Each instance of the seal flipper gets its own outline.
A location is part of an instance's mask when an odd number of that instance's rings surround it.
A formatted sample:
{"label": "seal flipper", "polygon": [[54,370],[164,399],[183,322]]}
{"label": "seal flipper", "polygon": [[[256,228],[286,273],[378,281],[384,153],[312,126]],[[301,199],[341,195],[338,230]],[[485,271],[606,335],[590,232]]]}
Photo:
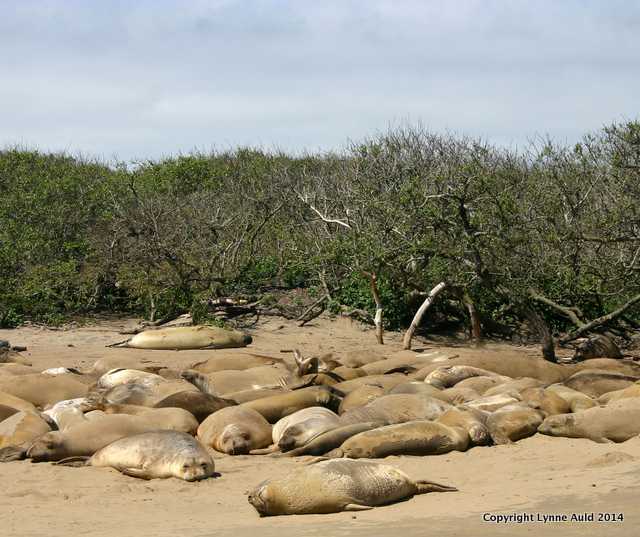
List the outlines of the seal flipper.
{"label": "seal flipper", "polygon": [[454,492],[459,490],[454,487],[437,483],[435,482],[424,480],[419,480],[415,482],[417,490],[416,494],[422,494],[432,492]]}
{"label": "seal flipper", "polygon": [[359,504],[351,503],[345,506],[343,510],[346,511],[359,511],[370,510],[374,508],[373,506],[368,506]]}
{"label": "seal flipper", "polygon": [[0,462],[9,462],[21,460],[26,459],[27,447],[23,445],[19,445],[17,446],[8,446],[0,449]]}
{"label": "seal flipper", "polygon": [[121,473],[125,475],[142,479],[149,480],[154,479],[147,471],[143,469],[133,468],[125,468],[121,470]]}
{"label": "seal flipper", "polygon": [[67,466],[72,467],[81,467],[88,466],[90,458],[89,456],[74,456],[72,457],[68,457],[61,460],[53,463],[55,465]]}
{"label": "seal flipper", "polygon": [[109,348],[118,347],[123,347],[121,348],[129,347],[128,343],[130,342],[132,338],[129,338],[129,339],[118,342],[111,344],[106,345],[105,347]]}

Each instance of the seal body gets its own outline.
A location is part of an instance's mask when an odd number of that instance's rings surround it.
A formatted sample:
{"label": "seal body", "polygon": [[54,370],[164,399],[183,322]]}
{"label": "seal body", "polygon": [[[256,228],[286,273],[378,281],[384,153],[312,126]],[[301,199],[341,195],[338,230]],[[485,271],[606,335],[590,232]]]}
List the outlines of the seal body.
{"label": "seal body", "polygon": [[468,432],[460,427],[451,427],[441,423],[423,420],[419,420],[381,427],[360,433],[346,440],[340,447],[328,454],[329,457],[364,458],[379,458],[391,455],[433,455],[447,453],[454,450],[463,451],[469,446],[470,440]]}
{"label": "seal body", "polygon": [[330,387],[322,386],[312,386],[306,388],[245,402],[241,406],[255,410],[263,416],[271,423],[275,423],[282,418],[304,408],[315,406],[323,406],[337,412],[341,402],[341,398],[336,395]]}
{"label": "seal body", "polygon": [[161,329],[144,331],[136,335],[121,346],[143,349],[171,350],[180,349],[216,349],[242,347],[249,345],[252,341],[251,337],[243,333],[210,326],[188,326],[184,327],[172,327]]}
{"label": "seal body", "polygon": [[164,398],[155,404],[153,408],[181,408],[191,413],[196,419],[200,423],[210,415],[219,410],[226,407],[236,405],[235,401],[218,397],[198,391],[181,391]]}
{"label": "seal body", "polygon": [[254,410],[243,406],[232,406],[220,410],[212,414],[203,421],[198,428],[197,435],[200,441],[218,451],[232,455],[247,454],[252,450],[264,448],[271,444],[272,436],[272,427],[261,414]]}
{"label": "seal body", "polygon": [[605,407],[594,407],[575,414],[564,414],[552,416],[545,419],[538,429],[539,433],[555,436],[575,438],[587,438],[599,443],[614,442],[623,442],[640,434],[640,398],[626,398],[611,402]]}
{"label": "seal body", "polygon": [[214,475],[215,467],[213,459],[203,446],[194,438],[188,434],[175,431],[155,431],[126,437],[116,441],[97,451],[89,460],[88,465],[99,467],[111,467],[127,475],[147,479],[174,477],[188,481],[197,481]]}
{"label": "seal body", "polygon": [[272,435],[273,443],[279,446],[282,451],[287,451],[304,445],[313,438],[323,433],[340,425],[340,419],[338,415],[325,407],[310,407],[296,412],[279,420],[272,428]]}
{"label": "seal body", "polygon": [[375,399],[385,394],[385,390],[381,386],[373,384],[375,385],[363,385],[346,395],[341,402],[339,409],[339,414],[343,414],[346,411],[366,405]]}
{"label": "seal body", "polygon": [[488,417],[486,423],[494,443],[499,444],[508,444],[533,435],[537,432],[538,428],[543,420],[542,414],[538,411],[532,408],[522,405],[514,404],[503,407],[492,413]]}
{"label": "seal body", "polygon": [[19,411],[8,417],[0,423],[0,448],[11,446],[16,446],[24,443],[29,442],[51,430],[48,424],[41,417],[34,413],[29,412]]}
{"label": "seal body", "polygon": [[248,500],[261,516],[325,513],[362,509],[388,504],[407,499],[415,495],[435,491],[455,491],[455,488],[427,481],[414,481],[404,473],[390,466],[367,461],[329,460],[296,469],[284,476],[263,482],[249,493]]}
{"label": "seal body", "polygon": [[442,366],[437,368],[427,375],[424,381],[433,386],[442,389],[454,386],[459,382],[466,379],[474,377],[493,377],[499,380],[505,381],[509,379],[491,371],[475,367],[463,365],[455,365],[451,366]]}
{"label": "seal body", "polygon": [[605,393],[623,389],[633,385],[636,381],[640,380],[639,376],[631,376],[615,371],[595,369],[586,369],[576,373],[564,382],[566,386],[582,392],[591,397],[597,398]]}
{"label": "seal body", "polygon": [[452,406],[448,403],[426,395],[416,394],[394,394],[380,397],[363,407],[355,408],[341,415],[342,424],[376,421],[389,424],[401,423],[416,420],[435,420]]}
{"label": "seal body", "polygon": [[18,383],[15,379],[0,378],[0,391],[4,392],[27,401],[38,407],[43,408],[62,400],[71,399],[85,396],[89,390],[87,385],[73,378],[77,375],[61,375],[53,376],[37,374],[29,374],[25,375],[21,375]]}

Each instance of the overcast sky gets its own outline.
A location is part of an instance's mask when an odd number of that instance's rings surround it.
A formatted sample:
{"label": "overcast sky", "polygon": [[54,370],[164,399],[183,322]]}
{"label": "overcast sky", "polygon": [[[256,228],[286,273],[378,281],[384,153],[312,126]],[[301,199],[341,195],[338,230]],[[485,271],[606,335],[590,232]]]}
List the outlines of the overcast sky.
{"label": "overcast sky", "polygon": [[569,143],[611,121],[640,118],[640,1],[589,0],[440,0],[60,0],[54,1],[0,0],[0,146],[12,144],[126,160],[154,158],[192,151],[248,145],[296,151],[334,149],[397,124],[419,122],[436,132],[450,131],[483,137],[499,145],[522,144],[538,133]]}

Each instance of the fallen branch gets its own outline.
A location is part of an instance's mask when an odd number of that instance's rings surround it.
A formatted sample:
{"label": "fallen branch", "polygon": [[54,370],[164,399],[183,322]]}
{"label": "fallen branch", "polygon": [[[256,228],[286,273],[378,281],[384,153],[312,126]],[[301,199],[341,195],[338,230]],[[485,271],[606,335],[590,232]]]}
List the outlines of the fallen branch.
{"label": "fallen branch", "polygon": [[548,306],[569,318],[574,325],[579,328],[583,327],[586,324],[579,318],[575,308],[566,307],[559,304],[535,291],[534,289],[529,289],[529,295],[536,301]]}
{"label": "fallen branch", "polygon": [[580,327],[576,330],[558,339],[562,345],[563,344],[567,343],[598,327],[606,324],[616,319],[625,313],[625,312],[636,304],[640,302],[640,293],[628,301],[619,308],[608,314],[600,317],[589,322]]}
{"label": "fallen branch", "polygon": [[403,342],[403,348],[407,350],[411,349],[411,341],[415,332],[421,321],[424,314],[431,305],[437,296],[446,286],[446,282],[439,282],[430,292],[416,313],[410,325],[405,334]]}
{"label": "fallen branch", "polygon": [[[319,316],[325,309],[324,302],[330,298],[329,295],[324,295],[313,303],[309,307],[303,314],[299,316],[297,320],[300,321],[298,326],[301,327],[312,320]],[[318,305],[322,305],[322,308],[309,317],[308,316]]]}

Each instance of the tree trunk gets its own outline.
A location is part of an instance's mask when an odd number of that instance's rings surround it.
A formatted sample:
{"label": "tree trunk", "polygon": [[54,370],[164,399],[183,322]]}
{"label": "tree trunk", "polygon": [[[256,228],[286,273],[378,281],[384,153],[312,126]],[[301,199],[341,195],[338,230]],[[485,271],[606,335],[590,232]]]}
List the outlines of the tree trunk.
{"label": "tree trunk", "polygon": [[526,316],[534,328],[539,334],[542,346],[542,353],[545,360],[555,363],[557,363],[557,358],[555,354],[554,342],[553,337],[545,321],[532,307],[527,305],[524,308]]}
{"label": "tree trunk", "polygon": [[372,295],[376,305],[376,310],[374,318],[374,323],[376,330],[376,335],[377,341],[380,345],[384,345],[383,336],[384,329],[383,326],[383,309],[377,286],[377,275],[374,273],[363,272],[362,274],[369,278],[370,282]]}
{"label": "tree trunk", "polygon": [[431,305],[437,296],[446,286],[446,282],[441,282],[433,288],[416,313],[410,325],[405,334],[403,342],[403,348],[407,350],[411,348],[411,341],[415,331],[419,325],[424,314]]}
{"label": "tree trunk", "polygon": [[471,330],[471,337],[474,343],[478,344],[481,340],[482,336],[480,318],[473,302],[469,294],[465,291],[462,296],[462,302],[466,307],[469,314]]}

